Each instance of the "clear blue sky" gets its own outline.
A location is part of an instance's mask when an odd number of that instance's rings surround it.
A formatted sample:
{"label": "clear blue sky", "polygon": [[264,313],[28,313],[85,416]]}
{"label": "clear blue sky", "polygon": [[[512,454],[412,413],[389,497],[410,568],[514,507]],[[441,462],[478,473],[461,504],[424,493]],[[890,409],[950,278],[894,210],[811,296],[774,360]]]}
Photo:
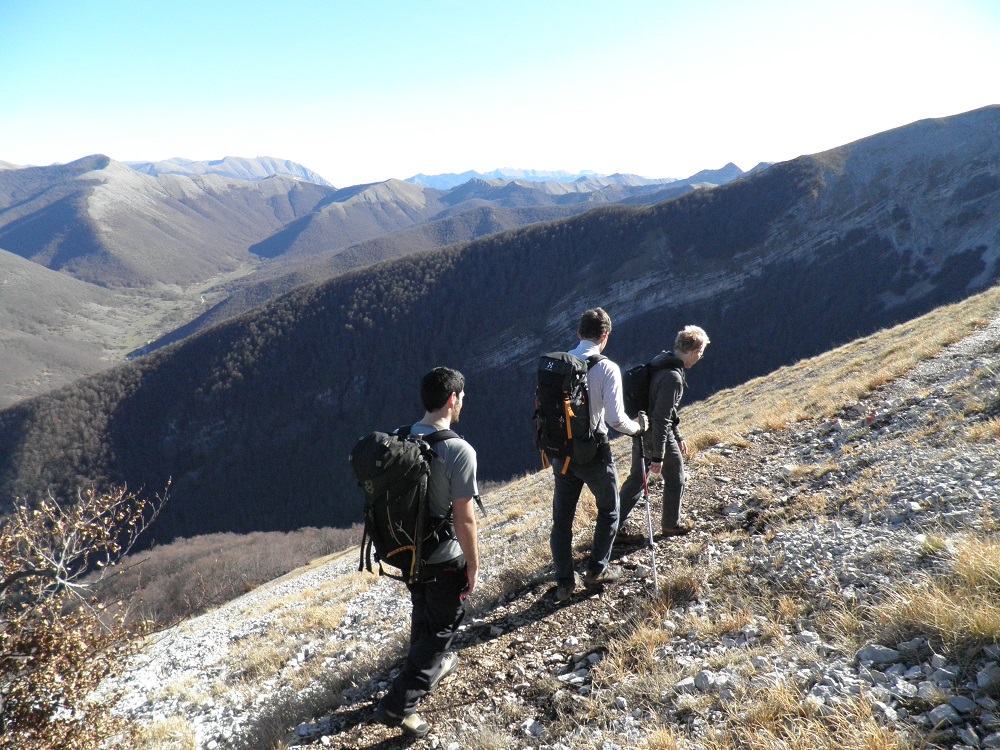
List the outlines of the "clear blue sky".
{"label": "clear blue sky", "polygon": [[19,164],[51,164],[101,152],[119,160],[271,156],[298,161],[339,186],[426,174],[505,167],[682,177],[732,161],[743,168],[824,150],[923,118],[949,116],[1000,101],[1000,3],[995,0],[700,0],[502,0],[170,0],[0,0],[0,160]]}

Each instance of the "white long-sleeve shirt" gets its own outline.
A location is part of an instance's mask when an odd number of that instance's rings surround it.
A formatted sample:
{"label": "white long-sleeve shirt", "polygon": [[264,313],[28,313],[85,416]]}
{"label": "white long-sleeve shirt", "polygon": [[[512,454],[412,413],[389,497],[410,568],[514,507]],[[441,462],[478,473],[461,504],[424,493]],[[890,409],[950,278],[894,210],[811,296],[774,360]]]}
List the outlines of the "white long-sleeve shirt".
{"label": "white long-sleeve shirt", "polygon": [[[637,435],[640,431],[639,423],[629,418],[624,409],[622,379],[619,366],[609,359],[603,359],[590,368],[588,375],[588,387],[591,428],[595,434],[608,434],[608,424],[618,431],[628,435]],[[569,353],[585,360],[592,355],[600,354],[600,347],[594,342],[585,339]]]}

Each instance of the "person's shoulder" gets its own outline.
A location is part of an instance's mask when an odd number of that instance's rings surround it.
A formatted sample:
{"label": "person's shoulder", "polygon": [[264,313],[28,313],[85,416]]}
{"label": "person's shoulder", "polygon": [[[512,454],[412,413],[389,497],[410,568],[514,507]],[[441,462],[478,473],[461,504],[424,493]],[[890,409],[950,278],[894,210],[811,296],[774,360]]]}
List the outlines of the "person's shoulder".
{"label": "person's shoulder", "polygon": [[609,358],[603,355],[594,355],[602,358],[594,362],[591,369],[598,369],[610,372],[620,372],[620,368],[619,365]]}
{"label": "person's shoulder", "polygon": [[654,370],[651,377],[651,384],[656,385],[659,387],[664,384],[675,385],[683,384],[683,376],[680,370],[674,367],[666,367]]}
{"label": "person's shoulder", "polygon": [[455,435],[446,438],[438,444],[443,445],[449,450],[459,453],[467,453],[474,456],[476,452],[473,446],[463,437],[455,432]]}

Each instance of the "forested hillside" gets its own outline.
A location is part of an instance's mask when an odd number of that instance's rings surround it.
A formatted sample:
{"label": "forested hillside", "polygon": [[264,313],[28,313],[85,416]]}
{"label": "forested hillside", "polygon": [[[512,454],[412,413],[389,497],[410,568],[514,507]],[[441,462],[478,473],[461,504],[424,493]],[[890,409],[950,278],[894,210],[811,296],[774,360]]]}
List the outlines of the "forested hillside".
{"label": "forested hillside", "polygon": [[[171,499],[155,529],[159,539],[223,530],[286,529],[306,525],[347,525],[358,519],[359,499],[345,458],[355,438],[374,428],[390,428],[421,416],[416,384],[422,372],[441,363],[459,368],[468,375],[467,400],[460,429],[478,448],[483,477],[506,477],[537,465],[529,434],[535,361],[541,352],[572,347],[578,314],[589,305],[606,306],[616,324],[606,353],[625,366],[669,345],[678,326],[698,322],[714,340],[703,363],[690,375],[692,399],[964,296],[996,279],[999,192],[984,179],[997,171],[996,152],[979,148],[996,127],[996,109],[948,121],[929,121],[814,157],[798,158],[722,187],[699,191],[650,207],[607,206],[573,218],[510,231],[463,245],[406,257],[291,292],[259,309],[142,359],[0,414],[0,486],[5,497],[70,488],[76,481],[120,482],[158,492],[172,479]],[[936,190],[925,189],[932,171]]]}

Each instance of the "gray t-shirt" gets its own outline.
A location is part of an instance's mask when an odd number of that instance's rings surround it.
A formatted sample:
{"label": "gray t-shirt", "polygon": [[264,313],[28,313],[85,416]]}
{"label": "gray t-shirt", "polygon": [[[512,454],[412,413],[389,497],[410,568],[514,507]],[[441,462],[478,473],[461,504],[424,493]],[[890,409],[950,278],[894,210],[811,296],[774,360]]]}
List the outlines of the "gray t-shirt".
{"label": "gray t-shirt", "polygon": [[[446,516],[455,500],[479,495],[476,477],[477,463],[476,453],[472,446],[462,438],[451,438],[434,444],[433,449],[437,455],[431,467],[429,482],[429,498],[431,515],[438,518]],[[429,564],[449,561],[460,556],[462,551],[457,541],[453,539],[441,544],[428,559]],[[416,423],[410,431],[412,435],[426,435],[438,431],[437,427],[423,423]]]}

